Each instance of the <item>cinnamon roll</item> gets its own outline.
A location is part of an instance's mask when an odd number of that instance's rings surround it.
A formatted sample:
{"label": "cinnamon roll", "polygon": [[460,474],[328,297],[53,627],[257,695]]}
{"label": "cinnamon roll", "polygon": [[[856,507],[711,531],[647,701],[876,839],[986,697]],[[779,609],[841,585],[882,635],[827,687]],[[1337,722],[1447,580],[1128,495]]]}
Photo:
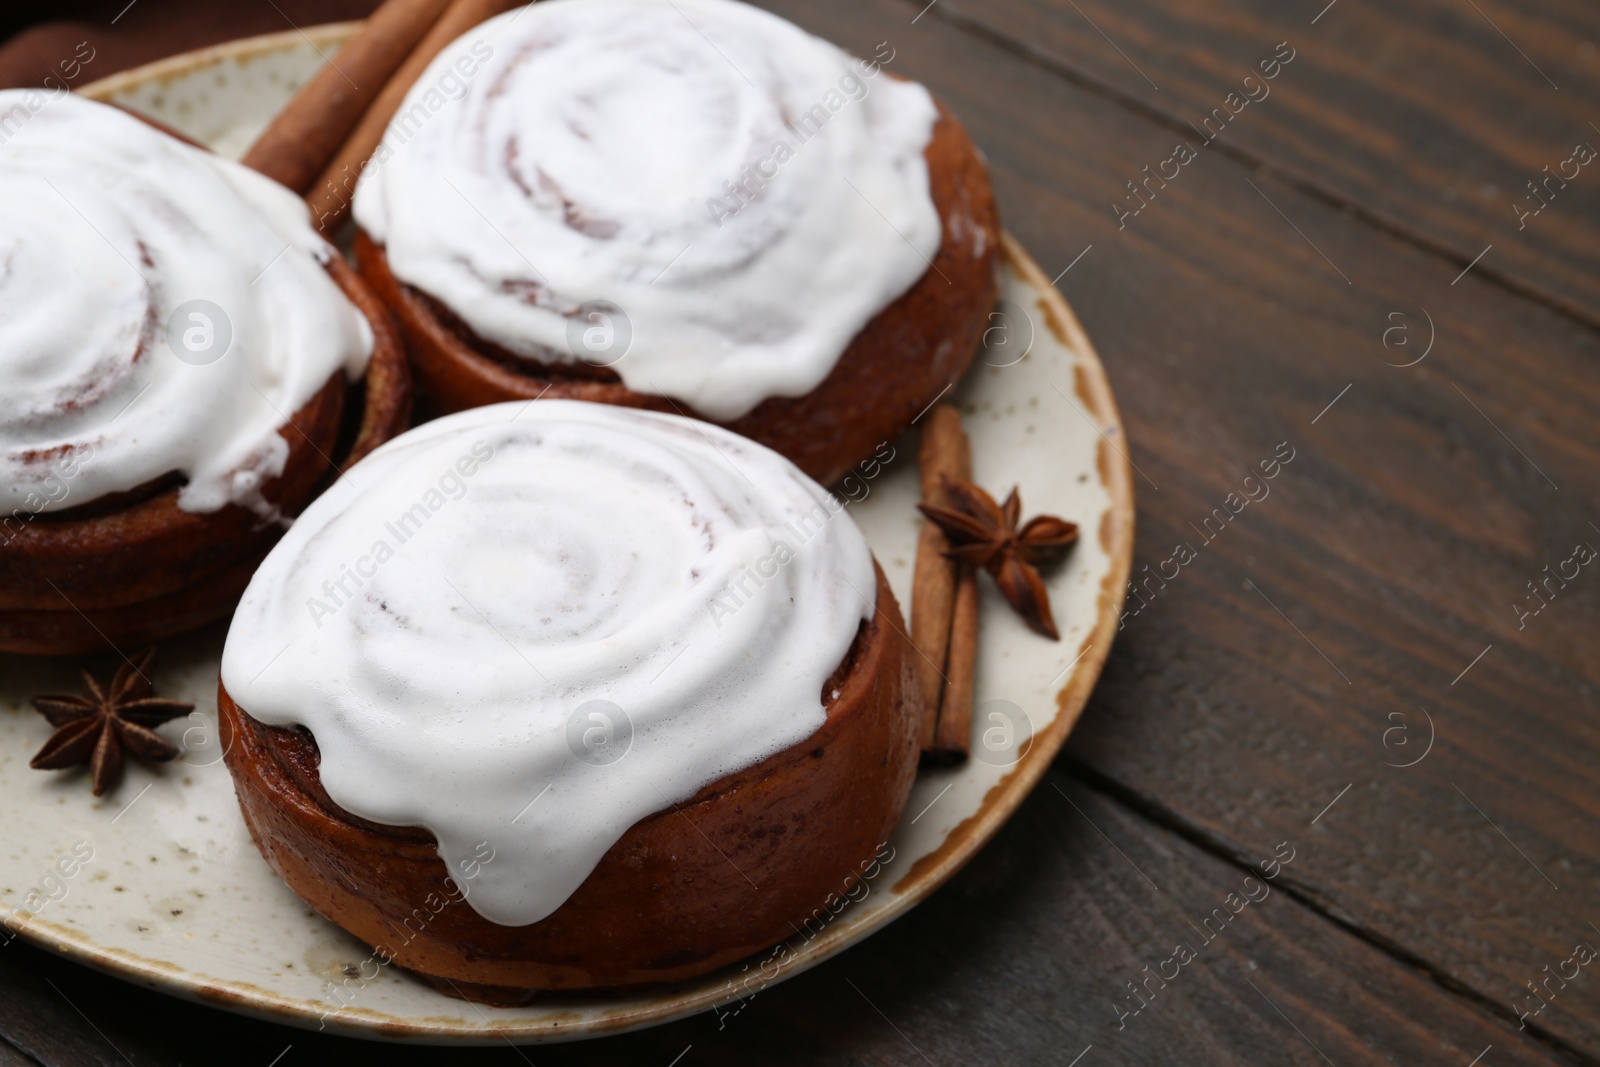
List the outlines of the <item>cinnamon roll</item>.
{"label": "cinnamon roll", "polygon": [[0,651],[52,654],[86,652],[156,640],[224,616],[287,521],[347,462],[403,428],[409,416],[409,373],[386,310],[310,226],[304,203],[280,185],[158,130],[128,113],[69,94],[40,102],[40,93],[0,91],[0,269],[0,624]]}
{"label": "cinnamon roll", "polygon": [[826,484],[905,427],[966,369],[995,300],[998,221],[984,164],[960,125],[920,86],[885,71],[894,51],[885,43],[871,60],[859,60],[769,13],[732,0],[547,0],[489,21],[445,50],[415,85],[357,184],[357,265],[397,316],[409,344],[422,402],[432,414],[516,398],[565,397],[676,412],[715,421],[782,453]]}
{"label": "cinnamon roll", "polygon": [[831,894],[847,890],[897,823],[916,769],[916,695],[898,605],[844,506],[778,454],[723,429],[676,416],[566,400],[486,406],[424,424],[375,451],[310,506],[263,563],[234,616],[222,660],[219,700],[228,761],[246,821],[269,864],[313,907],[396,963],[459,995],[510,1003],[538,990],[623,986],[696,977],[782,940]]}

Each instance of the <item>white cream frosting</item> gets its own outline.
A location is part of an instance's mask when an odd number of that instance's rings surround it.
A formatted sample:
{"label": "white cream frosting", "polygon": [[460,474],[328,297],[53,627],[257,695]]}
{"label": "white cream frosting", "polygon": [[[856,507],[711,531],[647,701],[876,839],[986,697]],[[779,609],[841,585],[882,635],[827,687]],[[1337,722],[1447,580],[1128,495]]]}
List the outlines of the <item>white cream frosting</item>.
{"label": "white cream frosting", "polygon": [[703,786],[806,739],[825,721],[822,689],[875,609],[875,575],[869,548],[843,506],[782,456],[715,426],[673,416],[584,402],[552,400],[474,408],[415,428],[364,458],[307,509],[258,570],[235,615],[222,660],[221,681],[241,707],[264,724],[306,726],[321,748],[320,781],[339,806],[375,823],[427,827],[477,913],[504,926],[534,923],[560,907],[631,825],[694,796]]}
{"label": "white cream frosting", "polygon": [[[0,96],[0,243],[0,512],[12,517],[73,507],[177,471],[187,477],[178,502],[188,512],[210,512],[234,501],[266,511],[258,488],[283,470],[289,448],[277,430],[341,368],[353,378],[363,371],[373,342],[370,327],[320,264],[332,251],[310,227],[307,209],[298,197],[260,175],[162,133],[118,109],[64,93],[40,105],[40,93],[12,90]],[[210,302],[199,320],[173,313],[193,300]]]}
{"label": "white cream frosting", "polygon": [[[385,248],[395,276],[441,301],[480,336],[532,360],[610,364],[630,390],[673,397],[720,421],[739,417],[767,397],[805,395],[828,375],[856,333],[927,271],[942,238],[923,153],[938,114],[922,86],[897,80],[775,16],[734,0],[547,0],[491,20],[445,49],[413,88],[356,189],[354,217]],[[588,319],[587,305],[600,300],[622,310],[623,318]]]}

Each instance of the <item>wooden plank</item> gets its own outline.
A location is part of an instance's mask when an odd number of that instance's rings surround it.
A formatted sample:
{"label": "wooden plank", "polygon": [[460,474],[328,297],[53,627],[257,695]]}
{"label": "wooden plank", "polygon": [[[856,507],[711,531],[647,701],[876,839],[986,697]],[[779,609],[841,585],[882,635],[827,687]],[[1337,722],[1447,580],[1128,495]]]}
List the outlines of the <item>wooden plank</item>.
{"label": "wooden plank", "polygon": [[[1102,353],[1123,409],[1141,482],[1136,574],[1176,574],[1128,624],[1070,753],[1174,821],[1233,851],[1265,832],[1281,840],[1313,832],[1327,846],[1292,876],[1308,900],[1465,988],[1508,1019],[1525,984],[1565,961],[1597,915],[1600,740],[1592,724],[1600,673],[1592,639],[1600,581],[1588,571],[1520,631],[1512,606],[1547,563],[1555,569],[1584,538],[1600,545],[1592,503],[1600,494],[1595,332],[1430,254],[1217,154],[1200,154],[1121,230],[1103,205],[1107,175],[1133,175],[1172,152],[1170,132],[930,16],[915,25],[889,0],[819,0],[776,7],[815,31],[867,52],[886,39],[898,50],[892,70],[928,81],[967,124],[994,166],[1004,219],[1053,275],[1076,262],[1061,283]],[[1600,1055],[1600,981],[1577,982],[1530,1024],[1590,1056]],[[1283,441],[1297,452],[1269,489],[1209,541],[1199,527]],[[1434,717],[1439,737],[1429,757],[1410,769],[1395,768],[1426,742],[1421,707]],[[1411,749],[1398,749],[1397,715],[1409,716]],[[1310,820],[1349,784],[1356,787],[1313,828]],[[1428,315],[1438,336],[1426,359],[1402,370],[1426,348]],[[1195,545],[1190,562],[1170,565],[1178,544]],[[1517,850],[1554,878],[1555,890]]]}
{"label": "wooden plank", "polygon": [[[816,1051],[784,1062],[845,1062],[848,1055],[873,1064],[1026,1063],[1080,1064],[1241,1063],[1403,1062],[1467,1062],[1490,1044],[1506,1062],[1542,1061],[1543,1051],[1514,1041],[1509,1031],[1369,946],[1332,928],[1325,920],[1239,868],[1220,862],[1053,772],[1005,830],[947,889],[873,941],[796,982],[795,994],[752,1005],[752,1022],[768,1029],[780,1049],[802,1041]],[[1263,900],[1246,906],[1207,943],[1203,921],[1246,885]],[[1169,963],[1178,944],[1193,947],[1192,963]],[[1142,1008],[1127,987],[1131,981],[1150,1002]],[[1263,859],[1279,843],[1260,840]]]}
{"label": "wooden plank", "polygon": [[[1488,1064],[1548,1065],[1558,1062],[1505,1023],[1488,1016],[1273,888],[1321,846],[1303,834],[1275,882],[1219,860],[1054,770],[996,841],[941,893],[884,932],[809,973],[754,994],[738,1013],[710,1014],[621,1038],[521,1051],[507,1047],[449,1052],[451,1063],[610,1065],[848,1064],[1069,1063],[1082,1052],[1079,1067],[1158,1063],[1334,1063],[1464,1064],[1492,1045]],[[24,949],[0,955],[0,1033],[10,1033],[25,1013],[42,1029],[83,1030],[83,1022],[57,1000],[14,997],[44,976],[70,992],[101,1030],[139,1065],[219,1062],[221,1056],[264,1065],[282,1052],[278,1067],[310,1063],[401,1066],[439,1063],[440,1050],[350,1040],[284,1029],[171,1000]],[[1193,961],[1167,964],[1179,943],[1193,946]],[[60,1055],[47,1062],[65,1064],[122,1062]],[[1268,859],[1279,844],[1266,835],[1251,843]],[[1149,1004],[1138,1007],[1128,983],[1140,983]],[[1257,903],[1230,904],[1229,893],[1250,893]],[[1145,966],[1176,976],[1146,980]]]}
{"label": "wooden plank", "polygon": [[[1068,69],[1073,77],[1162,121],[1196,148],[1213,136],[1213,149],[1265,162],[1303,184],[1447,250],[1463,265],[1492,243],[1480,267],[1526,291],[1542,293],[1593,322],[1600,322],[1600,167],[1569,164],[1565,183],[1558,176],[1578,141],[1600,150],[1600,6],[1581,0],[1516,5],[1506,0],[1397,0],[1391,3],[1315,0],[992,0],[980,4],[941,0],[917,25],[942,18],[980,27],[1016,51]],[[1132,173],[1107,172],[1088,190],[1103,210],[1125,197]],[[1259,67],[1286,40],[1296,58],[1263,86]],[[1526,183],[1545,181],[1547,166],[1556,177],[1534,197]],[[918,10],[926,0],[904,0]]]}
{"label": "wooden plank", "polygon": [[209,5],[187,0],[114,0],[109,4],[67,3],[29,9],[25,17],[12,14],[25,6],[20,4],[0,13],[0,37],[8,37],[0,51],[0,87],[58,86],[64,78],[74,88],[117,71],[179,53],[246,36],[292,31],[296,28],[365,17],[378,0],[275,0],[257,5]]}
{"label": "wooden plank", "polygon": [[0,1067],[39,1067],[39,1061],[33,1059],[9,1044],[0,1043]]}
{"label": "wooden plank", "polygon": [[[131,1061],[142,1065],[171,1062],[162,1051],[163,1041],[137,1042],[115,1027],[120,1003],[139,1004],[156,1019],[167,1011],[163,999],[44,953],[20,940],[11,940],[0,951],[0,1064],[42,1064],[59,1067],[125,1067]],[[103,1027],[112,1027],[109,1037]]]}

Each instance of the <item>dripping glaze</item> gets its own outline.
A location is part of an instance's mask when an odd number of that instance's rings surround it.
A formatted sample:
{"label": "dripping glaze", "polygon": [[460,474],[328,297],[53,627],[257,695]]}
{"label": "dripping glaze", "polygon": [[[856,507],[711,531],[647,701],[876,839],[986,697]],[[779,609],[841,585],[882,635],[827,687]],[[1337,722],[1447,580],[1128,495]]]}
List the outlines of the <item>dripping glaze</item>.
{"label": "dripping glaze", "polygon": [[[412,429],[354,466],[301,516],[258,571],[236,612],[222,659],[222,683],[239,706],[261,723],[308,728],[320,749],[320,780],[334,803],[365,820],[431,830],[447,868],[457,870],[486,842],[496,856],[474,879],[468,901],[486,920],[518,927],[555,912],[632,824],[813,735],[826,719],[822,690],[875,610],[875,571],[864,537],[824,490],[775,452],[712,425],[663,414],[575,401],[548,400],[474,408]],[[726,590],[736,583],[746,593],[730,611]],[[738,583],[740,573],[759,566],[762,581]]]}

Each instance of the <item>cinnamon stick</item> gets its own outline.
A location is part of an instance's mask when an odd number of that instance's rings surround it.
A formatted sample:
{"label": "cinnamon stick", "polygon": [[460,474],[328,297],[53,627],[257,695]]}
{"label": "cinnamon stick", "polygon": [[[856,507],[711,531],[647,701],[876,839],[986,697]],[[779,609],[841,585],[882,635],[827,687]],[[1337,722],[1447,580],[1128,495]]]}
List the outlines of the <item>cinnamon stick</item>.
{"label": "cinnamon stick", "polygon": [[931,762],[957,762],[966,758],[970,752],[979,613],[978,579],[976,568],[959,564],[959,575],[953,606],[943,699],[939,711],[934,744],[927,756]]}
{"label": "cinnamon stick", "polygon": [[486,20],[519,5],[518,0],[453,0],[376,96],[342,146],[306,194],[315,227],[325,235],[331,234],[348,216],[356,182],[378,146],[408,92],[429,65],[449,44]]}
{"label": "cinnamon stick", "polygon": [[919,745],[925,756],[934,748],[939,710],[942,701],[947,661],[950,623],[953,616],[957,564],[941,555],[948,545],[943,534],[930,522],[925,522],[920,532],[915,558],[911,604],[910,636],[918,654],[918,678],[923,714]]}
{"label": "cinnamon stick", "polygon": [[[943,555],[951,547],[943,532],[930,520],[920,530],[914,570],[911,610],[911,638],[920,655],[920,678],[924,712],[921,737],[922,757],[925,763],[953,763],[965,758],[970,751],[970,722],[977,635],[977,585],[975,572]],[[944,485],[948,480],[971,481],[970,446],[955,405],[939,404],[924,419],[919,448],[919,464],[923,501],[947,507]]]}
{"label": "cinnamon stick", "polygon": [[247,166],[304,195],[333,158],[383,87],[443,12],[450,0],[386,0],[326,65],[306,83],[256,140],[241,160]]}

